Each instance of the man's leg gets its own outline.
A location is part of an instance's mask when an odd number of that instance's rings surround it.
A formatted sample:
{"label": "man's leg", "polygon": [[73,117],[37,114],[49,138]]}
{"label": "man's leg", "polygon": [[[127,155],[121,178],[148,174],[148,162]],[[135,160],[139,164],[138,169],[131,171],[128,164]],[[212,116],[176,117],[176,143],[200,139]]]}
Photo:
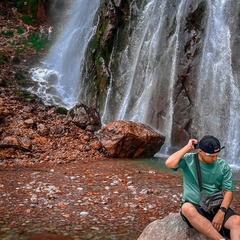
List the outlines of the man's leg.
{"label": "man's leg", "polygon": [[224,228],[228,229],[230,230],[230,234],[231,240],[240,240],[240,216],[238,215],[232,215],[226,222],[224,226]]}
{"label": "man's leg", "polygon": [[[224,239],[220,234],[213,226],[211,222],[206,218],[200,214],[197,210],[191,203],[187,202],[183,204],[181,210],[182,213],[187,219],[195,229],[207,237],[213,240],[217,240]],[[226,223],[225,226],[227,223],[226,221]]]}

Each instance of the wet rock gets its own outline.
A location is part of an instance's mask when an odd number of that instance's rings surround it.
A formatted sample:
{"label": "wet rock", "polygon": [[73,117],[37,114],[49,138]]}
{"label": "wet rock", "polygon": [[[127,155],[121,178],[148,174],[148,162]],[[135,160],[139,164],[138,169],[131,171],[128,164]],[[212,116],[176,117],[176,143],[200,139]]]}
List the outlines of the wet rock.
{"label": "wet rock", "polygon": [[154,240],[171,239],[192,240],[192,239],[197,240],[207,240],[207,238],[195,230],[191,228],[189,228],[185,222],[182,219],[179,213],[173,213],[166,217],[162,220],[157,220],[151,223],[147,226],[139,237],[138,240]]}
{"label": "wet rock", "polygon": [[132,121],[117,121],[110,123],[105,126],[99,131],[99,135],[101,142],[103,146],[111,157],[122,158],[126,157],[127,158],[136,158],[153,157],[155,153],[159,151],[161,147],[164,143],[165,137],[159,133],[155,131],[148,126],[144,124],[131,122]]}
{"label": "wet rock", "polygon": [[87,107],[87,106],[83,104],[80,104],[76,106],[70,111],[70,115],[72,118],[72,122],[79,127],[83,129],[87,129],[93,132],[99,130],[101,126],[101,120],[98,112],[93,108]]}

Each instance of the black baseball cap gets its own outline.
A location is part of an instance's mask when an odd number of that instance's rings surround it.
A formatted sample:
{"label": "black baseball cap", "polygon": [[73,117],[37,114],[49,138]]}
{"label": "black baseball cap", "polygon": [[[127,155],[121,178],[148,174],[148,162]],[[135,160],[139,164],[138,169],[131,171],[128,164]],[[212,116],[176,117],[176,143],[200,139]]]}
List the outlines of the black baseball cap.
{"label": "black baseball cap", "polygon": [[198,148],[207,153],[212,154],[220,152],[225,146],[221,147],[220,141],[218,139],[211,135],[205,135],[199,142],[197,145],[197,149]]}

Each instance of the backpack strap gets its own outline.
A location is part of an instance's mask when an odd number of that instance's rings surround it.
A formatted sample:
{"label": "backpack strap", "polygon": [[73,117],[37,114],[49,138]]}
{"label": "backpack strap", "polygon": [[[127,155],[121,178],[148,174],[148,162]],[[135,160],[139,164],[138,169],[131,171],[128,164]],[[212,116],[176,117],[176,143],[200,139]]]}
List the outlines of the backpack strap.
{"label": "backpack strap", "polygon": [[200,192],[202,192],[202,181],[201,172],[200,165],[198,157],[198,153],[197,152],[194,156],[194,158],[196,166],[198,178],[198,180]]}

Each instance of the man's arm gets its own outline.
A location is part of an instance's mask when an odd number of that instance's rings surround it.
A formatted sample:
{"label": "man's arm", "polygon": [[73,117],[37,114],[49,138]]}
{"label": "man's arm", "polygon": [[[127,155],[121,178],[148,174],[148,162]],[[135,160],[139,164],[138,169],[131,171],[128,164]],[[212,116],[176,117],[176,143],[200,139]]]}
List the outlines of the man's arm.
{"label": "man's arm", "polygon": [[177,168],[180,160],[184,155],[192,150],[194,150],[194,145],[197,144],[198,141],[195,139],[190,139],[187,145],[185,146],[184,147],[173,154],[169,156],[165,163],[168,168]]}
{"label": "man's arm", "polygon": [[230,206],[233,198],[233,192],[231,191],[223,191],[224,193],[224,199],[221,205],[221,207],[225,207],[227,210]]}

